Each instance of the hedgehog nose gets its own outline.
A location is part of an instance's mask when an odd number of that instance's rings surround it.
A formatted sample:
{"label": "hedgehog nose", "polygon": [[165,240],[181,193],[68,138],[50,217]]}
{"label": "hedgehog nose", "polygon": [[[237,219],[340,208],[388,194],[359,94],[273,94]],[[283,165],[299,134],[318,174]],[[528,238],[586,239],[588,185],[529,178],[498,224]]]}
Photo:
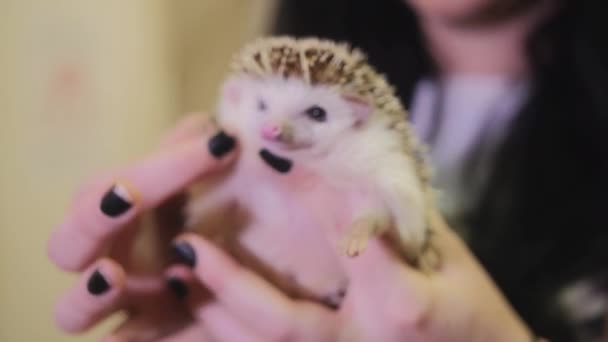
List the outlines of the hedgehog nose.
{"label": "hedgehog nose", "polygon": [[261,130],[261,134],[264,139],[271,140],[277,140],[281,136],[282,130],[279,124],[273,123],[266,123],[268,124],[264,124]]}

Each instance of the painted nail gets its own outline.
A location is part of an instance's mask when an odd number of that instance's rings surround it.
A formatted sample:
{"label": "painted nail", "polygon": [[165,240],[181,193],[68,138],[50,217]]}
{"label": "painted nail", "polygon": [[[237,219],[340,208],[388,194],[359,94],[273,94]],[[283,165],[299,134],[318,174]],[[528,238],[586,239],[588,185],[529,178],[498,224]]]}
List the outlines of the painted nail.
{"label": "painted nail", "polygon": [[259,153],[260,157],[271,167],[277,171],[281,173],[286,173],[290,171],[293,165],[292,161],[275,155],[266,149],[262,149]]}
{"label": "painted nail", "polygon": [[175,294],[178,299],[183,300],[188,294],[188,289],[184,282],[180,279],[175,277],[169,277],[166,282],[169,289]]}
{"label": "painted nail", "polygon": [[328,295],[323,298],[322,299],[322,303],[326,305],[329,309],[335,310],[339,309],[346,295],[346,288],[340,288],[334,293]]}
{"label": "painted nail", "polygon": [[188,266],[194,268],[196,264],[196,254],[194,250],[191,245],[186,242],[177,242],[173,247],[174,252],[177,257],[179,262]]}
{"label": "painted nail", "polygon": [[87,285],[87,289],[90,294],[97,296],[102,294],[106,292],[110,289],[110,285],[101,273],[97,269],[89,279]]}
{"label": "painted nail", "polygon": [[209,140],[208,147],[211,154],[217,158],[220,158],[229,152],[234,148],[235,144],[235,140],[222,131],[221,131]]}
{"label": "painted nail", "polygon": [[126,187],[120,184],[116,184],[103,196],[100,206],[101,211],[106,215],[110,217],[116,217],[122,215],[132,207],[132,199]]}

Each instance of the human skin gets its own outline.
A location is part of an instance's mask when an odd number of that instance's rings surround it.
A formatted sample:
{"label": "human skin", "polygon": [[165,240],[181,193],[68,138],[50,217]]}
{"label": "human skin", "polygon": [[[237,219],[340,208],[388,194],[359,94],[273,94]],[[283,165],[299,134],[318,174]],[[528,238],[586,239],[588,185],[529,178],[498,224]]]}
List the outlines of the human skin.
{"label": "human skin", "polygon": [[[218,160],[207,151],[201,137],[208,140],[214,132],[202,117],[193,116],[178,125],[159,151],[139,162],[86,183],[76,195],[74,205],[67,213],[64,222],[53,234],[49,242],[49,256],[61,269],[80,273],[80,280],[58,300],[54,317],[61,328],[72,333],[86,330],[114,312],[125,310],[128,314],[126,321],[105,338],[109,341],[197,341],[204,340],[301,341],[370,340],[401,341],[405,339],[428,341],[529,341],[529,332],[458,237],[449,230],[437,214],[434,218],[437,228],[437,243],[445,261],[437,272],[429,276],[419,272],[391,254],[378,239],[371,242],[366,253],[356,258],[343,257],[341,261],[351,280],[343,305],[336,312],[316,303],[291,300],[255,273],[241,266],[213,244],[201,237],[191,234],[179,235],[175,239],[169,234],[159,234],[159,245],[167,250],[172,242],[190,246],[195,256],[194,266],[168,265],[165,253],[158,252],[156,259],[139,262],[129,254],[133,240],[125,237],[134,234],[141,213],[157,207],[170,198],[180,193],[193,181],[220,171],[239,153],[230,153]],[[128,184],[131,192],[138,193],[131,208],[121,216],[110,218],[99,213],[99,201],[117,178]],[[105,292],[95,295],[87,287],[95,270],[101,273],[109,285]],[[166,285],[168,278],[181,283],[180,301]],[[202,305],[203,286],[218,299],[211,305]],[[107,255],[103,250],[111,245],[113,252]]]}
{"label": "human skin", "polygon": [[[229,164],[234,155],[227,155],[218,161],[207,152],[201,138],[209,139],[213,133],[201,117],[193,116],[180,123],[166,140],[161,149],[145,160],[93,179],[77,192],[74,206],[68,210],[65,222],[54,233],[49,243],[49,257],[64,270],[80,273],[81,278],[58,302],[54,315],[60,327],[69,332],[84,331],[112,313],[124,309],[129,313],[126,322],[107,336],[108,340],[120,341],[149,340],[184,341],[216,340],[227,341],[299,341],[318,340],[335,341],[340,336],[350,341],[362,340],[367,341],[529,341],[531,335],[460,239],[448,229],[439,215],[435,215],[438,249],[442,251],[444,262],[436,273],[425,276],[393,256],[377,241],[372,242],[365,253],[354,259],[341,259],[351,280],[344,303],[336,312],[314,303],[291,300],[251,271],[244,268],[203,238],[193,235],[181,235],[176,240],[189,246],[197,257],[194,267],[168,266],[166,253],[161,249],[155,255],[165,257],[146,262],[156,267],[142,275],[141,268],[149,268],[129,259],[133,239],[125,238],[134,234],[138,224],[136,219],[142,211],[156,208],[167,199],[179,194],[193,181]],[[465,73],[505,75],[511,77],[526,77],[529,71],[524,52],[525,37],[539,20],[549,13],[551,1],[539,1],[539,5],[519,16],[495,25],[473,28],[456,24],[493,0],[407,0],[421,18],[421,26],[430,51],[442,75]],[[110,219],[99,215],[99,201],[115,179],[126,180],[138,195],[132,209],[119,217]],[[93,295],[86,288],[97,268],[106,277],[110,287],[103,294]],[[168,278],[179,281],[181,298],[188,291],[184,302],[178,301],[165,284]],[[201,305],[202,286],[212,292],[218,300],[212,305]],[[159,247],[169,249],[173,236],[161,233]],[[110,244],[114,252],[108,255],[102,252]]]}
{"label": "human skin", "polygon": [[477,24],[475,17],[483,15],[483,10],[498,1],[519,1],[517,0],[405,0],[418,15],[420,28],[424,37],[426,46],[439,72],[439,77],[464,74],[501,76],[508,78],[528,78],[530,71],[530,66],[527,58],[526,43],[529,35],[541,21],[552,14],[557,4],[555,0],[537,0],[524,11],[496,22]]}

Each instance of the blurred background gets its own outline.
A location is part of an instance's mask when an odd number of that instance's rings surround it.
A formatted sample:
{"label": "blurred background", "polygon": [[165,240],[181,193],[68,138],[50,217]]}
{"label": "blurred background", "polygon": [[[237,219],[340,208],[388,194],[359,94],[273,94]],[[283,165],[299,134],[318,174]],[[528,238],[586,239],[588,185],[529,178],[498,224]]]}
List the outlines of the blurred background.
{"label": "blurred background", "polygon": [[56,329],[51,317],[52,307],[59,294],[69,287],[74,278],[57,270],[46,258],[46,241],[51,231],[60,220],[78,183],[89,173],[131,160],[153,148],[160,136],[181,114],[192,111],[212,111],[218,87],[231,55],[241,44],[265,31],[275,4],[270,0],[103,0],[0,0],[0,157],[0,341],[89,341],[98,339],[100,333],[116,322],[116,317],[87,335],[67,337]]}

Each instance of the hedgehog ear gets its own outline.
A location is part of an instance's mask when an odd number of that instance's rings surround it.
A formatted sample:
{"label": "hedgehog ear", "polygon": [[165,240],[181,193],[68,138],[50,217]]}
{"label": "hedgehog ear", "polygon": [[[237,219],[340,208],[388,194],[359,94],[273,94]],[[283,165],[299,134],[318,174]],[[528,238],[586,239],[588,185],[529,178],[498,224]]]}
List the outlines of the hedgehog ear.
{"label": "hedgehog ear", "polygon": [[346,94],[342,96],[350,105],[356,118],[355,125],[359,125],[367,121],[372,111],[372,107],[367,100],[357,95]]}
{"label": "hedgehog ear", "polygon": [[222,97],[232,104],[237,104],[241,101],[243,89],[243,87],[245,80],[241,78],[233,77],[225,81],[222,88]]}

